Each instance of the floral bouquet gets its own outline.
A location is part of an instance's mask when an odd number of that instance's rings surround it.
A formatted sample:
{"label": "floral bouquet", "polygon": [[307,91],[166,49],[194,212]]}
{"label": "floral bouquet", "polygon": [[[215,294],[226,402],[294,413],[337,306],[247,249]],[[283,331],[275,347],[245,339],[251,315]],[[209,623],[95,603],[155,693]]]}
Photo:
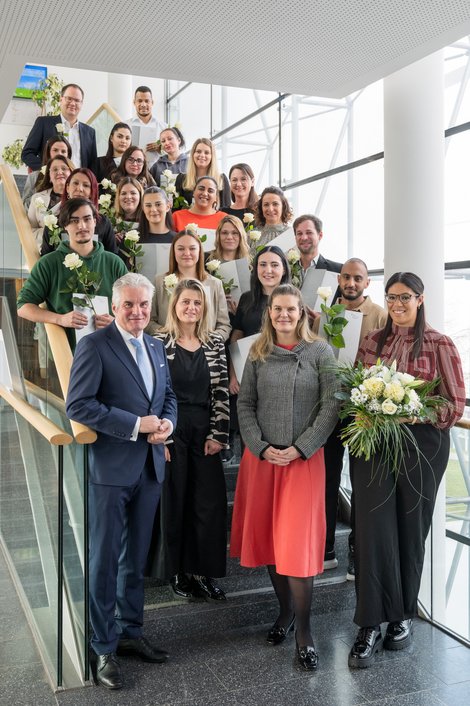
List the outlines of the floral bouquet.
{"label": "floral bouquet", "polygon": [[230,294],[232,290],[237,288],[233,278],[229,280],[225,280],[221,274],[219,270],[220,264],[221,266],[221,261],[217,259],[211,259],[206,264],[206,269],[210,274],[218,279],[222,282],[223,288],[226,295]]}
{"label": "floral bouquet", "polygon": [[444,398],[430,394],[439,383],[439,378],[427,382],[408,374],[397,371],[396,360],[388,367],[379,358],[376,364],[368,368],[361,363],[337,368],[337,375],[342,385],[342,391],[336,393],[336,397],[342,400],[341,419],[351,419],[341,433],[341,439],[351,455],[369,460],[374,454],[380,453],[383,461],[397,472],[404,458],[406,441],[409,441],[419,453],[415,439],[407,425],[419,422],[435,422],[438,409],[446,402]]}

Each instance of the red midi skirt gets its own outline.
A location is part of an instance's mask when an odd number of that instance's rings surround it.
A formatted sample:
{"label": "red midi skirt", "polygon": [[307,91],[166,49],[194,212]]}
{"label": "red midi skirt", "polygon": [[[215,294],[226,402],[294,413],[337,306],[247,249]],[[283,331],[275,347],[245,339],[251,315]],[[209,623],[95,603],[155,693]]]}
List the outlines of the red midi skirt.
{"label": "red midi skirt", "polygon": [[318,450],[309,460],[296,459],[286,467],[277,466],[256,457],[246,447],[241,461],[237,483],[233,514],[230,545],[230,556],[240,558],[241,566],[252,567],[263,565],[275,565],[278,574],[297,577],[313,576],[323,572],[326,529],[325,510],[325,471],[323,449]]}

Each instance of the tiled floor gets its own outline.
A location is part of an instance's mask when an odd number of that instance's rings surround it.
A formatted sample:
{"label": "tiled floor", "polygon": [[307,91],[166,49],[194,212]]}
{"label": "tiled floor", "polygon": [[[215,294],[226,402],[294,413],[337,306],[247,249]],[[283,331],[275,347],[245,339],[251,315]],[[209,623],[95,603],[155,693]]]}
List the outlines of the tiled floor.
{"label": "tiled floor", "polygon": [[131,658],[122,660],[125,688],[118,692],[110,692],[98,686],[53,694],[47,683],[19,604],[12,592],[9,577],[4,564],[0,560],[0,617],[2,628],[0,643],[0,705],[19,706],[30,704],[36,706],[130,706],[136,704],[140,706],[224,706],[230,704],[243,704],[247,706],[281,705],[349,706],[363,704],[387,706],[467,706],[470,702],[470,650],[421,620],[416,620],[413,646],[401,652],[383,652],[372,669],[354,671],[347,668],[347,655],[355,633],[352,617],[354,602],[354,585],[344,580],[346,558],[344,549],[340,554],[340,567],[335,571],[330,571],[318,582],[314,593],[313,624],[320,661],[318,670],[312,674],[299,671],[295,664],[293,634],[279,647],[269,647],[265,641],[265,633],[276,616],[276,602],[267,585],[263,571],[250,572],[243,587],[244,570],[231,563],[229,576],[220,583],[230,592],[226,605],[211,605],[204,603],[178,604],[174,602],[164,607],[154,608],[155,602],[170,598],[167,589],[149,585],[145,629],[147,637],[170,651],[172,659],[165,665],[145,664]]}

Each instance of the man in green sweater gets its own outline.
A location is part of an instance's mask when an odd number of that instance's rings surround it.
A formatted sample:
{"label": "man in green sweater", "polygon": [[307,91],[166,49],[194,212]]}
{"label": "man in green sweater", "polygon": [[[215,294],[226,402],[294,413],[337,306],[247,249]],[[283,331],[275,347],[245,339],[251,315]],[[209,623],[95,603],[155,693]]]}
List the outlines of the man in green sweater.
{"label": "man in green sweater", "polygon": [[[96,294],[108,297],[109,314],[94,315],[94,324],[97,329],[107,325],[113,321],[111,303],[113,282],[128,272],[124,263],[116,254],[105,251],[102,244],[93,240],[95,230],[97,213],[92,203],[83,198],[69,199],[61,208],[59,219],[59,226],[68,233],[69,242],[61,242],[56,250],[40,258],[34,266],[17,298],[18,315],[30,321],[41,323],[53,323],[66,328],[71,348],[75,349],[75,334],[69,329],[80,329],[87,325],[88,320],[85,314],[79,311],[74,311],[72,301],[73,292],[62,292],[67,288],[67,282],[73,275],[73,271],[64,265],[64,259],[74,253],[85,263],[89,271],[98,273],[101,277],[100,285]],[[43,302],[47,303],[47,309],[38,306]]]}

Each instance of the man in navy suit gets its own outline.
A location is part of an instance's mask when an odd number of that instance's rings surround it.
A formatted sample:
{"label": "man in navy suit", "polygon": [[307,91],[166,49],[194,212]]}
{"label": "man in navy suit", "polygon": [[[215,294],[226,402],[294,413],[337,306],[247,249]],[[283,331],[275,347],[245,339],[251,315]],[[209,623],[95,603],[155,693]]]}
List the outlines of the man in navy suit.
{"label": "man in navy suit", "polygon": [[33,171],[41,170],[43,150],[48,139],[57,134],[65,135],[72,147],[72,161],[75,167],[87,167],[94,171],[97,165],[96,131],[91,127],[78,121],[78,116],[82,107],[84,95],[83,91],[77,84],[67,84],[62,88],[60,102],[61,113],[56,116],[41,116],[37,118],[27,138],[22,151],[22,160]]}
{"label": "man in navy suit", "polygon": [[116,654],[135,655],[149,662],[164,662],[169,657],[167,653],[152,646],[142,635],[144,596],[143,574],[150,542],[155,512],[158,504],[165,471],[164,444],[176,424],[176,398],[173,392],[163,344],[142,332],[149,322],[154,287],[144,275],[129,273],[114,282],[112,304],[115,321],[108,326],[85,337],[78,343],[72,367],[67,404],[67,416],[94,429],[99,434],[96,442],[90,446],[89,515],[90,556],[89,561],[90,619],[93,630],[92,646],[97,656],[97,680],[109,689],[122,688],[122,677]]}

